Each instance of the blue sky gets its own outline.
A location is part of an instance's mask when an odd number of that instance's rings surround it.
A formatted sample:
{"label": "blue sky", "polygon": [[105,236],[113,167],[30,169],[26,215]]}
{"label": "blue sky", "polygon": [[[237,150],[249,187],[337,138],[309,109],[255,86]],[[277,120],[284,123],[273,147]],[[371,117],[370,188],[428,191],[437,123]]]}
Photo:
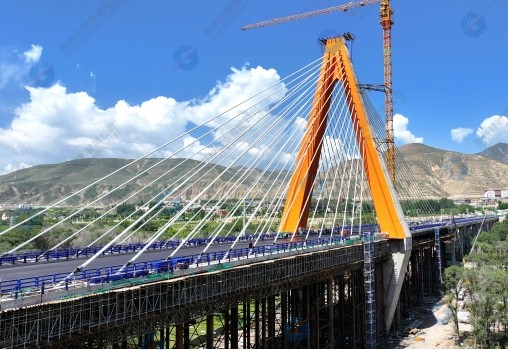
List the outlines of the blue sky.
{"label": "blue sky", "polygon": [[[173,130],[185,131],[192,117],[181,123],[163,118],[176,118],[174,113],[162,113],[160,128],[155,131],[157,118],[140,123],[126,119],[145,115],[143,110],[181,108],[197,105],[210,96],[211,89],[226,91],[225,83],[234,84],[236,78],[253,79],[261,75],[254,85],[273,81],[275,76],[283,77],[321,56],[321,49],[316,39],[348,31],[356,35],[352,53],[357,75],[362,83],[383,83],[382,38],[377,5],[245,32],[240,30],[243,25],[267,19],[341,4],[344,2],[321,0],[217,0],[213,1],[111,0],[68,1],[46,0],[0,0],[0,173],[14,170],[24,166],[63,161],[81,156],[102,156],[135,157],[168,138]],[[495,142],[508,142],[508,96],[506,58],[508,54],[508,31],[506,27],[508,0],[427,0],[413,1],[393,0],[394,17],[393,38],[393,67],[394,113],[398,115],[396,131],[399,145],[409,141],[422,141],[429,146],[475,154]],[[85,154],[97,134],[109,138],[109,149]],[[382,113],[382,95],[372,96],[378,109]]]}

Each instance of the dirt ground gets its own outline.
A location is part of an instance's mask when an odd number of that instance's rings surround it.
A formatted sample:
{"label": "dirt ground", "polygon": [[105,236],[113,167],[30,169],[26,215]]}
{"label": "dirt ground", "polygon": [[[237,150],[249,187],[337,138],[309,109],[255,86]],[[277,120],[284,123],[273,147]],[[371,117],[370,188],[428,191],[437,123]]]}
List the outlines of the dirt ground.
{"label": "dirt ground", "polygon": [[[398,336],[393,335],[388,341],[388,345],[398,349],[452,349],[461,347],[455,341],[454,330],[450,312],[447,305],[437,298],[428,297],[422,306],[413,309],[400,321],[404,328],[404,332],[399,332]],[[460,323],[461,330],[465,330],[468,325]]]}

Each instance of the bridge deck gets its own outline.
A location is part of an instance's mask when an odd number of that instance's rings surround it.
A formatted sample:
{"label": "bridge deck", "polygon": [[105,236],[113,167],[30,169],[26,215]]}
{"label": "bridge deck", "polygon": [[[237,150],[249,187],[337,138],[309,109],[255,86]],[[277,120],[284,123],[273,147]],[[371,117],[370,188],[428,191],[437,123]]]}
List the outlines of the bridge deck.
{"label": "bridge deck", "polygon": [[[219,312],[235,305],[246,292],[253,297],[260,297],[290,289],[317,279],[322,280],[351,269],[361,268],[363,261],[363,250],[361,244],[350,246],[343,246],[326,250],[306,253],[260,262],[253,261],[248,265],[242,265],[222,270],[166,280],[84,296],[76,296],[71,299],[54,301],[37,306],[5,311],[0,314],[0,333],[5,335],[0,342],[0,347],[27,347],[42,346],[49,341],[61,339],[79,344],[78,334],[90,335],[92,330],[95,336],[101,336],[106,343],[110,341],[120,341],[124,332],[99,332],[100,327],[120,327],[124,330],[134,326],[137,330],[147,324],[147,319],[153,318],[153,322],[180,323],[214,312]],[[388,259],[390,251],[387,241],[377,241],[375,245],[375,259]]]}

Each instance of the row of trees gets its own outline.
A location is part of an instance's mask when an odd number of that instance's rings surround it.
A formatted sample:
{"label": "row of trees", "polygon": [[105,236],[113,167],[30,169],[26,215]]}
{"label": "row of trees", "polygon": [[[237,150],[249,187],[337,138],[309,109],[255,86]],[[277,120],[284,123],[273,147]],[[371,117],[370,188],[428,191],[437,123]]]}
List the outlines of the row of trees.
{"label": "row of trees", "polygon": [[500,346],[505,347],[508,343],[508,219],[496,224],[491,231],[481,233],[474,247],[474,251],[465,257],[465,266],[450,266],[445,271],[444,278],[447,302],[452,313],[452,317],[457,335],[460,336],[459,321],[459,313],[462,303],[465,310],[469,312],[469,321],[472,326],[473,345],[483,348]]}

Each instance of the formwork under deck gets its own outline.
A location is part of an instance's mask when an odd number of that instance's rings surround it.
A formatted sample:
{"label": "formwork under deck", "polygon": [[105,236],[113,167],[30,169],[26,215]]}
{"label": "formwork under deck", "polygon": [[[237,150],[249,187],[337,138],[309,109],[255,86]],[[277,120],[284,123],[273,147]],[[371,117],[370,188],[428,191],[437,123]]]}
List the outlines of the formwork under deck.
{"label": "formwork under deck", "polygon": [[[13,348],[28,347],[45,347],[58,348],[151,347],[157,344],[166,348],[212,347],[221,348],[301,348],[364,347],[364,294],[363,268],[364,254],[362,244],[307,253],[216,271],[165,280],[128,288],[113,290],[99,294],[52,302],[0,313],[1,347]],[[380,266],[389,258],[389,244],[383,240],[375,243],[374,262]],[[195,331],[197,323],[203,323],[200,332]]]}
{"label": "formwork under deck", "polygon": [[[287,256],[273,260],[261,261],[215,271],[183,276],[122,289],[115,289],[92,295],[82,296],[0,311],[0,347],[7,348],[45,347],[54,348],[190,348],[198,347],[215,348],[349,348],[366,346],[365,282],[364,277],[365,250],[362,244],[305,252],[294,252]],[[400,313],[424,301],[425,295],[440,293],[439,270],[449,265],[448,260],[460,261],[463,252],[468,252],[471,241],[480,229],[490,230],[494,220],[482,224],[467,224],[453,228],[443,228],[439,235],[441,242],[436,242],[434,230],[418,233],[418,238],[413,241],[412,255],[400,299]],[[375,284],[369,287],[375,290],[377,336],[384,334],[386,306],[383,302],[383,266],[390,257],[390,247],[386,240],[375,242],[372,262]],[[442,254],[437,254],[436,243],[441,245]]]}

